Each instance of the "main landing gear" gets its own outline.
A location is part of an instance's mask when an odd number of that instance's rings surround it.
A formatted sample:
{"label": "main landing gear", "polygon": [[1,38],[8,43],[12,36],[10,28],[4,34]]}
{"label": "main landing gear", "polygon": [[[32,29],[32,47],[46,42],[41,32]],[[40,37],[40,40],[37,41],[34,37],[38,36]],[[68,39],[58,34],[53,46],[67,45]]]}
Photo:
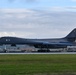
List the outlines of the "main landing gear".
{"label": "main landing gear", "polygon": [[41,48],[37,51],[40,52],[49,52],[51,51],[47,48]]}

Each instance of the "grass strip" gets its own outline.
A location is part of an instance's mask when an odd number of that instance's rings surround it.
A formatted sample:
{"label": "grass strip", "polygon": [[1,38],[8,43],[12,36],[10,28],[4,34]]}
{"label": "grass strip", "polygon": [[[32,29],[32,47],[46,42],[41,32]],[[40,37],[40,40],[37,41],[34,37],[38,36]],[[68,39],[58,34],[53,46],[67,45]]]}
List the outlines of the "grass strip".
{"label": "grass strip", "polygon": [[44,55],[46,54],[42,55],[44,54],[38,54],[34,55],[36,54],[32,55],[31,54],[27,55],[0,55],[0,75],[60,75],[58,74],[65,75],[76,75],[76,55],[71,54],[67,55],[69,54],[63,54],[59,55],[61,54],[57,55],[59,54],[54,55],[48,54]]}

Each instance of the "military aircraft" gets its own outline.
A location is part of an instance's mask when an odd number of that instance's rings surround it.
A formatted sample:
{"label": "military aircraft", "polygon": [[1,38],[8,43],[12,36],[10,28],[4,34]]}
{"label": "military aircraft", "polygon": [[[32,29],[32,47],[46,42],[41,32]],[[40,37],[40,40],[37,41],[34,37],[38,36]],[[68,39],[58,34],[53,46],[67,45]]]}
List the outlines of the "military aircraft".
{"label": "military aircraft", "polygon": [[45,49],[48,51],[50,50],[48,49],[57,48],[66,48],[68,46],[75,46],[76,44],[76,27],[73,31],[72,29],[72,33],[71,31],[67,36],[63,38],[51,39],[28,39],[24,38],[12,37],[1,37],[0,40],[0,45],[7,45],[11,44],[13,46],[18,44],[21,45],[25,45],[34,46],[36,48],[40,48],[40,52],[41,51]]}

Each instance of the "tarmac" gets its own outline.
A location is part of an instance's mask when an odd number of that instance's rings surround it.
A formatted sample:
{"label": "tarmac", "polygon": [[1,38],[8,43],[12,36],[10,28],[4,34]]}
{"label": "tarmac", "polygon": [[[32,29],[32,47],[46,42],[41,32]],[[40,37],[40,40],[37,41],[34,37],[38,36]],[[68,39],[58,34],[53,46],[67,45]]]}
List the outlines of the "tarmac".
{"label": "tarmac", "polygon": [[0,53],[0,55],[8,55],[19,54],[19,55],[22,54],[20,55],[25,54],[76,54],[76,52],[26,52],[24,53]]}

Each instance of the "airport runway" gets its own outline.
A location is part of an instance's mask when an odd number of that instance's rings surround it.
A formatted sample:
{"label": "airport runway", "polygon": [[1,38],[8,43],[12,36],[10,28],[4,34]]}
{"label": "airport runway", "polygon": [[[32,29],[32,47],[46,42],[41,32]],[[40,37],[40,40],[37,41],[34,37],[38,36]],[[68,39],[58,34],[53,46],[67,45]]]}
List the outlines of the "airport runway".
{"label": "airport runway", "polygon": [[76,54],[76,52],[52,52],[44,53],[40,52],[42,53],[35,52],[37,53],[33,53],[29,52],[31,53],[0,53],[0,55],[5,55],[12,54],[10,55],[17,54],[22,54],[20,55],[25,54]]}

